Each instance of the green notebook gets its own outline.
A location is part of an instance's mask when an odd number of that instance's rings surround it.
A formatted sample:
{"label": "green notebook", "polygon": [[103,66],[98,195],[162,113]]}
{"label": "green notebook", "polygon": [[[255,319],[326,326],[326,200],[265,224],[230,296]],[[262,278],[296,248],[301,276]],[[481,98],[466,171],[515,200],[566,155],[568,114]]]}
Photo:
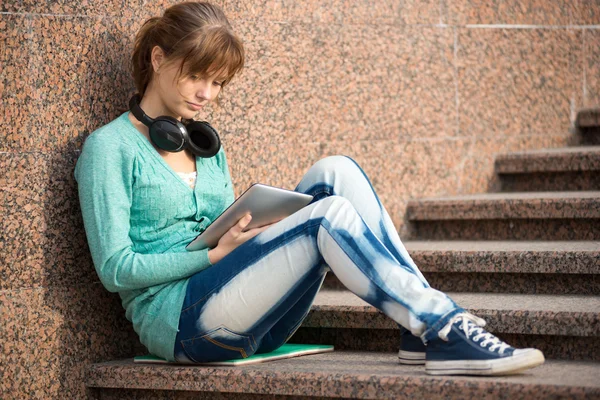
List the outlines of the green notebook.
{"label": "green notebook", "polygon": [[237,366],[253,364],[282,359],[290,358],[305,355],[329,352],[335,350],[333,345],[294,344],[285,344],[276,350],[270,353],[256,354],[244,359],[240,359],[223,361],[217,361],[191,364],[172,361],[172,362],[157,356],[150,354],[142,356],[138,356],[134,357],[134,363],[148,363],[171,364],[196,365],[231,366]]}

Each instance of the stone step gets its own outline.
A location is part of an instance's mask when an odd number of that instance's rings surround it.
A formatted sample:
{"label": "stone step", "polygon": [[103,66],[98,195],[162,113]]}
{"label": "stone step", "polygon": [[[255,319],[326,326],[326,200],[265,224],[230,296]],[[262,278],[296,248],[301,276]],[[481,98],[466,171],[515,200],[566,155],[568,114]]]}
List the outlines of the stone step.
{"label": "stone step", "polygon": [[600,109],[596,108],[594,109],[584,109],[579,111],[576,120],[575,125],[580,137],[579,139],[581,144],[596,145],[600,145]]}
{"label": "stone step", "polygon": [[519,399],[548,398],[591,399],[600,397],[600,364],[591,362],[548,360],[543,365],[520,374],[504,377],[426,376],[423,366],[406,366],[398,364],[396,351],[388,353],[345,351],[337,350],[331,353],[318,354],[242,367],[214,367],[178,365],[139,365],[128,359],[93,364],[86,369],[86,384],[91,399],[137,399],[141,398],[198,399],[218,398],[223,399],[253,399],[257,398],[282,399],[317,398],[404,399],[422,398],[433,399],[491,399],[504,398]]}
{"label": "stone step", "polygon": [[[494,294],[488,293],[448,293],[448,295],[462,307],[486,320],[488,330],[517,347],[536,347],[543,351],[548,358],[579,359],[600,361],[600,296],[563,295]],[[331,343],[343,349],[364,349],[372,351],[392,351],[398,347],[399,339],[399,329],[396,323],[380,311],[349,291],[322,288],[300,330],[294,335],[293,339],[309,343]]]}
{"label": "stone step", "polygon": [[409,201],[407,208],[407,218],[410,222],[408,234],[411,240],[556,240],[600,240],[600,191],[572,192],[495,193],[419,199]]}
{"label": "stone step", "polygon": [[[447,292],[485,292],[508,293],[572,294],[600,295],[600,242],[588,241],[408,241],[404,243],[412,258],[423,273],[432,287]],[[329,273],[323,286],[331,288],[344,288],[333,273]]]}
{"label": "stone step", "polygon": [[501,190],[507,192],[596,190],[600,190],[600,146],[589,146],[585,147],[576,147],[553,149],[545,149],[532,151],[511,153],[498,156],[495,162],[495,169],[499,176],[501,184]]}

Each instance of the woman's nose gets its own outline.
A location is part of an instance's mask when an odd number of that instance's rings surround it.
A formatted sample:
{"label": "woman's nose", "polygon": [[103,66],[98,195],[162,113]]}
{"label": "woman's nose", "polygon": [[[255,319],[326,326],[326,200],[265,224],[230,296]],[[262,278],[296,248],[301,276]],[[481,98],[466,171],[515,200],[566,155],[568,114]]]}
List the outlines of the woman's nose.
{"label": "woman's nose", "polygon": [[199,99],[203,99],[209,101],[212,99],[212,89],[211,85],[207,82],[202,82],[204,83],[200,84],[196,93],[196,97]]}

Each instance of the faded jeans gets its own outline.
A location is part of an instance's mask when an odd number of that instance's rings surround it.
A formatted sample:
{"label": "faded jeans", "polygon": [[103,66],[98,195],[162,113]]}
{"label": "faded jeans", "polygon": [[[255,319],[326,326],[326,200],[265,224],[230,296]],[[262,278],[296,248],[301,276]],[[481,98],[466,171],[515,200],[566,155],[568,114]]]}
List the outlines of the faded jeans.
{"label": "faded jeans", "polygon": [[317,161],[302,178],[295,191],[314,195],[314,200],[309,205],[275,224],[238,247],[214,265],[191,276],[182,308],[174,352],[177,362],[188,363],[245,358],[257,353],[270,352],[280,347],[293,335],[307,315],[328,271],[332,271],[345,287],[426,342],[434,338],[454,315],[464,311],[444,293],[431,288],[407,252],[385,208],[381,203],[365,173],[355,161],[346,156],[332,156]]}

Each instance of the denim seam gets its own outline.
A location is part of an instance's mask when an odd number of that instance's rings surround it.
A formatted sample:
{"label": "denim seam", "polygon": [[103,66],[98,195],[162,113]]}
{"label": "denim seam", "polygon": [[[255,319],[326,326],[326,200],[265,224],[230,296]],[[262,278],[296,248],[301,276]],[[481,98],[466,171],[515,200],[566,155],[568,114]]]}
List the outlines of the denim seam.
{"label": "denim seam", "polygon": [[205,337],[203,338],[214,344],[218,346],[226,349],[240,352],[243,358],[247,358],[248,357],[246,352],[243,348],[239,347],[235,347],[223,344],[217,341],[210,337]]}
{"label": "denim seam", "polygon": [[[287,336],[285,340],[286,343],[296,332],[301,326],[305,318],[307,317],[311,310],[311,307],[308,308],[308,309],[300,319],[296,326],[290,331],[289,331]],[[289,332],[292,332],[291,335]]]}
{"label": "denim seam", "polygon": [[[243,340],[248,340],[248,343],[253,351],[258,348],[256,341],[253,334],[249,333],[245,333],[241,334],[230,329],[222,324],[215,328],[201,334],[188,339],[181,339],[180,341],[181,345],[185,350],[185,346],[184,342],[194,341],[200,339],[204,339],[209,341],[214,344],[218,345],[221,347],[233,350],[237,350],[244,353],[241,354],[246,358],[248,356],[244,356],[245,352],[244,348],[238,348],[231,346],[226,345],[219,342],[215,339],[209,336],[210,334],[219,330],[224,330],[234,334],[234,335],[238,336]],[[252,347],[252,341],[255,344]]]}

